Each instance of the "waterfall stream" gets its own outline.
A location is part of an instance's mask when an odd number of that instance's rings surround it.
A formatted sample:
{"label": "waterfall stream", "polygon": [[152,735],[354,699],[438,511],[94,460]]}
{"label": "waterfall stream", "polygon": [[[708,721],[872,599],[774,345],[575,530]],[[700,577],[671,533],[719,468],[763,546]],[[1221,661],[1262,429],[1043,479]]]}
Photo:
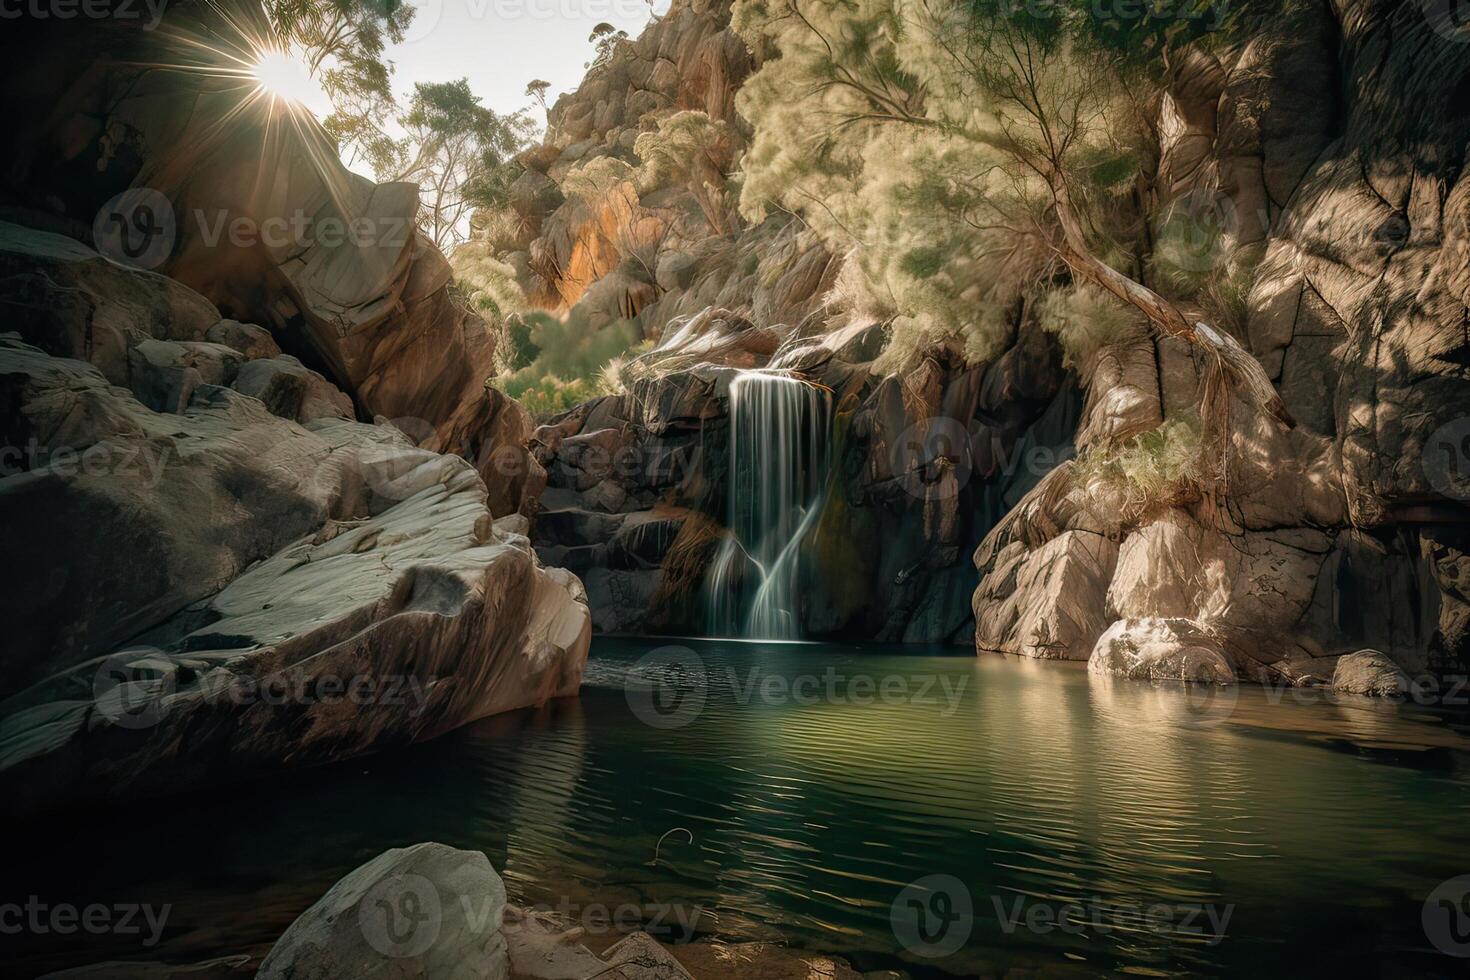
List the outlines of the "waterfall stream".
{"label": "waterfall stream", "polygon": [[741,373],[731,384],[729,398],[730,433],[727,537],[719,549],[708,579],[707,605],[711,628],[719,635],[759,639],[793,640],[801,638],[799,547],[819,514],[820,494],[827,475],[829,394],[826,390],[778,372],[750,371]]}

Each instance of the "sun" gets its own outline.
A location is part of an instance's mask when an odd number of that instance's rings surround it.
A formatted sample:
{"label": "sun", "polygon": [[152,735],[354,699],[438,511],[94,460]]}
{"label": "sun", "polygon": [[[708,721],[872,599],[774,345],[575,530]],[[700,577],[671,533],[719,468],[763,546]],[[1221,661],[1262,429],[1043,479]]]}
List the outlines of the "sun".
{"label": "sun", "polygon": [[284,50],[271,49],[261,53],[250,72],[260,89],[273,98],[304,105],[314,102],[320,90],[305,64]]}

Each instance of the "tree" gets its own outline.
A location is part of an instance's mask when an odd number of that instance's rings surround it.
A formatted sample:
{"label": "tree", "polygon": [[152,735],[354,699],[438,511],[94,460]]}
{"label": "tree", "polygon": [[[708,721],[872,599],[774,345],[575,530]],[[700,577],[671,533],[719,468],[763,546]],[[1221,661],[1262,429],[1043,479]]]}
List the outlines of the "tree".
{"label": "tree", "polygon": [[676,181],[685,184],[715,233],[723,235],[731,231],[724,190],[727,170],[740,146],[739,137],[725,121],[713,119],[704,111],[683,111],[660,120],[657,129],[640,134],[635,141],[635,152],[643,164],[641,178],[645,186],[656,186]]}
{"label": "tree", "polygon": [[595,58],[584,66],[590,69],[603,65],[610,59],[618,44],[629,38],[626,32],[615,28],[611,23],[603,22],[596,25],[589,35],[589,41],[595,45]]}
{"label": "tree", "polygon": [[550,88],[550,82],[542,79],[534,79],[527,84],[524,95],[533,98],[541,105],[544,111],[547,107],[547,93]]}
{"label": "tree", "polygon": [[379,179],[417,182],[423,199],[419,225],[444,250],[464,240],[467,234],[470,214],[475,208],[500,206],[507,200],[509,186],[517,172],[513,157],[526,145],[531,127],[521,114],[501,115],[482,105],[470,89],[466,78],[449,83],[418,83],[407,110],[398,120],[408,135],[395,144],[390,168],[379,173]]}
{"label": "tree", "polygon": [[401,42],[414,17],[413,7],[395,0],[270,0],[266,12],[268,22],[285,47],[303,52],[309,73],[318,79],[334,110],[322,123],[349,162],[361,156],[377,171],[392,158],[394,141],[383,129],[395,106],[391,85],[392,67],[382,59],[386,44]]}
{"label": "tree", "polygon": [[[975,360],[995,352],[1017,304],[1025,308],[1032,282],[1050,288],[1061,272],[1096,284],[1144,315],[1155,330],[1206,349],[1246,396],[1287,423],[1291,421],[1259,363],[1224,331],[1190,318],[1175,303],[1115,266],[1108,217],[1137,170],[1141,126],[1128,81],[1164,70],[1170,52],[1212,33],[1197,21],[1145,17],[1119,19],[1086,0],[857,0],[833,5],[804,0],[738,0],[733,22],[755,51],[770,56],[738,96],[741,112],[755,124],[756,139],[746,158],[741,210],[754,219],[771,206],[797,210],[833,245],[846,249],[866,297],[893,310],[896,329],[933,341],[954,337]],[[1264,4],[1237,4],[1238,17],[1266,15]]]}

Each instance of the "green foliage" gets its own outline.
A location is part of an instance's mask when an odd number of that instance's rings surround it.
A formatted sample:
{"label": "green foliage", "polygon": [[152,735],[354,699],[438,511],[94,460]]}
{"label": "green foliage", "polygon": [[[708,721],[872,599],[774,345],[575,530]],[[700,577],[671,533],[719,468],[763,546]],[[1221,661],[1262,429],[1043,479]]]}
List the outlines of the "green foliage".
{"label": "green foliage", "polygon": [[503,324],[512,315],[528,309],[528,303],[519,285],[513,268],[496,258],[491,243],[484,238],[476,238],[459,245],[450,255],[451,267],[457,284],[473,309],[495,325]]}
{"label": "green foliage", "polygon": [[1054,49],[1069,42],[1119,59],[1126,67],[1155,76],[1163,72],[1168,54],[1190,45],[1237,42],[1269,19],[1278,19],[1306,6],[1306,0],[1140,0],[1136,2],[1100,3],[1095,0],[969,0],[966,4],[974,29],[993,31],[1001,25],[1043,48]]}
{"label": "green foliage", "polygon": [[1076,462],[1075,477],[1083,487],[1102,482],[1123,497],[1126,513],[1137,514],[1154,508],[1176,505],[1196,499],[1212,477],[1201,420],[1195,414],[1183,414],[1165,421],[1157,428],[1136,436],[1116,447],[1100,448],[1084,453]]}
{"label": "green foliage", "polygon": [[501,207],[507,202],[509,186],[521,171],[513,159],[527,144],[533,129],[523,114],[501,115],[482,105],[464,78],[447,83],[417,83],[408,107],[398,121],[408,135],[396,143],[392,157],[378,173],[380,179],[418,182],[422,200],[420,226],[443,249],[463,240],[468,230],[468,217],[475,209]]}
{"label": "green foliage", "polygon": [[392,66],[382,58],[387,44],[401,42],[414,17],[414,9],[406,4],[376,0],[268,0],[265,8],[266,18],[283,47],[303,51],[309,72],[318,79],[334,110],[322,124],[348,158],[363,156],[376,170],[379,163],[392,157],[395,141],[383,130],[394,104],[391,88]]}
{"label": "green foliage", "polygon": [[584,322],[571,315],[564,321],[544,312],[532,312],[518,318],[526,328],[523,353],[535,352],[527,364],[499,375],[492,383],[535,415],[560,411],[600,395],[617,393],[620,389],[617,367],[609,368],[630,352],[642,340],[638,328],[629,321],[619,321],[597,330],[589,330]]}
{"label": "green foliage", "polygon": [[1105,348],[1146,335],[1144,322],[1138,312],[1101,289],[1090,285],[1081,285],[1049,293],[1038,306],[1037,317],[1043,329],[1057,335],[1063,351],[1064,364],[1085,378],[1090,372],[1098,353]]}
{"label": "green foliage", "polygon": [[756,131],[744,160],[740,211],[752,221],[775,209],[797,211],[830,249],[846,258],[838,296],[855,309],[892,315],[891,351],[879,365],[899,369],[928,348],[944,345],[973,363],[995,356],[1014,332],[1012,317],[1031,284],[1047,281],[1057,261],[1045,238],[1052,193],[1036,161],[1059,145],[1087,187],[1117,185],[1123,178],[1135,151],[1105,113],[1116,93],[1099,81],[1099,66],[1058,39],[1034,58],[1020,58],[1007,40],[975,29],[975,12],[962,0],[853,0],[829,5],[790,0],[737,0],[733,23],[753,48],[771,55],[737,95],[737,106]]}
{"label": "green foliage", "polygon": [[560,189],[565,196],[577,198],[590,207],[597,208],[606,202],[613,193],[620,190],[625,184],[636,183],[637,174],[633,167],[618,158],[610,156],[599,156],[580,164],[567,172],[562,179]]}

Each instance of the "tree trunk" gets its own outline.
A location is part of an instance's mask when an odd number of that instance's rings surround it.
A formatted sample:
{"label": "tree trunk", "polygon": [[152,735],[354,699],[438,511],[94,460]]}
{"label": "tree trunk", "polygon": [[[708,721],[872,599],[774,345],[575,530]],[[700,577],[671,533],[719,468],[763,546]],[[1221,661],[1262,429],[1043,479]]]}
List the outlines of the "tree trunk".
{"label": "tree trunk", "polygon": [[1154,326],[1166,335],[1179,338],[1206,350],[1220,361],[1245,397],[1291,429],[1296,424],[1259,361],[1226,331],[1217,330],[1202,322],[1190,323],[1177,306],[1153,290],[1113,269],[1094,255],[1089,247],[1073,206],[1065,178],[1054,170],[1050,179],[1057,215],[1065,240],[1059,251],[1073,273],[1090,280],[1141,311]]}

